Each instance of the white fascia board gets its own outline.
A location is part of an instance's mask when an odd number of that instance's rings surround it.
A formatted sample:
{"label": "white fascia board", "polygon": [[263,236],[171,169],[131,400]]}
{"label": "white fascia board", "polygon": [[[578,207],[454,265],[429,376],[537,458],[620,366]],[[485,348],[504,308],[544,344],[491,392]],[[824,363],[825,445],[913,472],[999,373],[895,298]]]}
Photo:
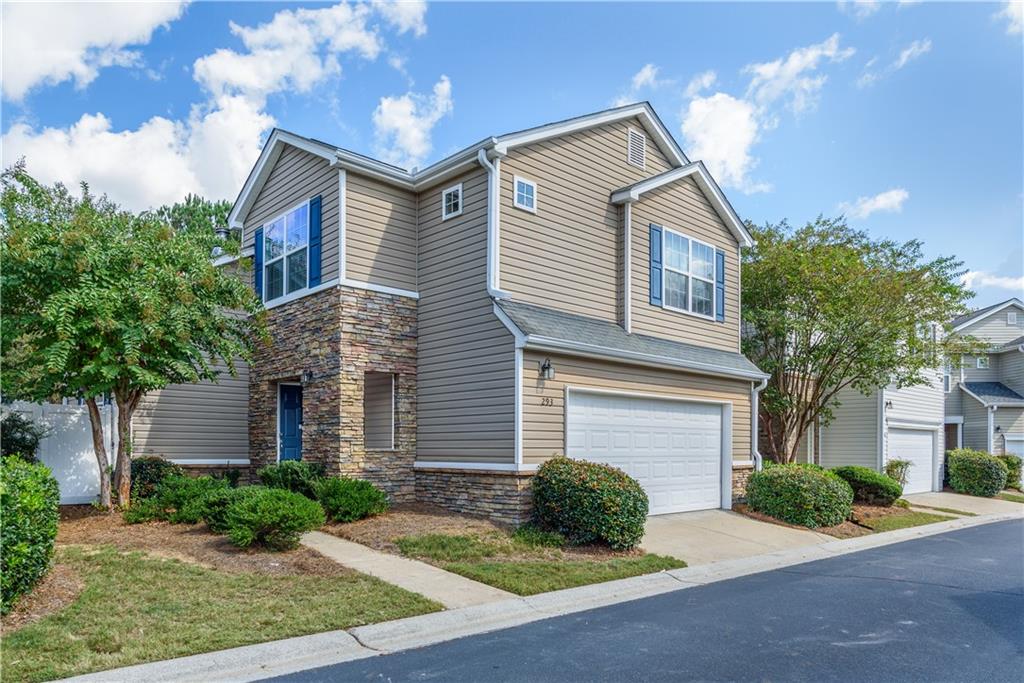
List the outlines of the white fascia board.
{"label": "white fascia board", "polygon": [[966,388],[963,383],[959,383],[959,388],[965,393],[980,403],[983,407],[988,407],[990,404],[985,401],[977,395]]}
{"label": "white fascia board", "polygon": [[212,263],[215,267],[219,267],[236,262],[244,258],[248,258],[254,255],[254,247],[250,247],[240,251],[238,255],[225,254],[218,257],[213,260]]}
{"label": "white fascia board", "polygon": [[1011,400],[1001,401],[986,401],[968,389],[962,384],[960,384],[960,389],[965,393],[973,398],[987,408],[991,407],[1000,408],[1011,408],[1024,407],[1024,401],[1015,401]]}
{"label": "white fascia board", "polygon": [[763,373],[750,373],[705,363],[681,361],[673,358],[609,348],[600,346],[532,335],[527,335],[525,339],[525,349],[543,351],[626,362],[666,369],[683,370],[699,374],[734,378],[748,381],[765,379],[771,376]]}
{"label": "white fascia board", "polygon": [[1017,298],[1013,298],[996,307],[978,316],[970,319],[953,328],[952,332],[957,332],[962,330],[969,326],[974,324],[1004,310],[1008,307],[1014,305],[1024,310],[1024,302]]}

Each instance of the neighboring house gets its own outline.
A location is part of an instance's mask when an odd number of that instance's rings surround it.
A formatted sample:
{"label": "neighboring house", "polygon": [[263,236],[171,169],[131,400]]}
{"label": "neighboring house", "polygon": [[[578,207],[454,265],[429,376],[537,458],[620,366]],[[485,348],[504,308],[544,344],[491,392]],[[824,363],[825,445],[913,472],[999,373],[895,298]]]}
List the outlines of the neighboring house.
{"label": "neighboring house", "polygon": [[996,454],[1011,453],[1024,456],[1024,303],[1017,297],[970,313],[952,321],[952,334],[972,337],[989,344],[988,354],[963,357],[959,368],[948,368],[945,377],[945,431],[949,448],[962,447],[977,449]]}
{"label": "neighboring house", "polygon": [[384,487],[396,501],[420,500],[509,521],[522,521],[529,513],[528,483],[539,465],[556,453],[615,464],[637,478],[649,493],[652,514],[730,506],[758,457],[752,419],[764,374],[740,354],[740,251],[751,237],[702,163],[688,160],[649,105],[636,104],[484,140],[424,169],[410,172],[313,139],[274,130],[231,211],[231,227],[242,231],[243,253],[253,254],[253,285],[265,303],[272,342],[259,352],[250,370],[248,425],[250,462],[254,467],[293,458],[325,463],[330,473],[362,476]]}

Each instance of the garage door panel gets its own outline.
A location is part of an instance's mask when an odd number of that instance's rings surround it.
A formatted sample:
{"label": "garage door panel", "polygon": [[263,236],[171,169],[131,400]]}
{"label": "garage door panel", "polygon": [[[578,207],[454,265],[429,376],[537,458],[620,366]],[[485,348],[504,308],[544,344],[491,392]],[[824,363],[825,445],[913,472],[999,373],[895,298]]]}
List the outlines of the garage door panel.
{"label": "garage door panel", "polygon": [[933,483],[935,434],[934,430],[906,429],[894,429],[889,429],[888,458],[908,460],[912,463],[908,470],[904,492],[908,494],[932,491]]}
{"label": "garage door panel", "polygon": [[648,495],[651,514],[715,508],[721,505],[721,450],[722,410],[720,405],[572,392],[567,409],[568,421],[568,456],[605,463],[620,468],[641,483]]}

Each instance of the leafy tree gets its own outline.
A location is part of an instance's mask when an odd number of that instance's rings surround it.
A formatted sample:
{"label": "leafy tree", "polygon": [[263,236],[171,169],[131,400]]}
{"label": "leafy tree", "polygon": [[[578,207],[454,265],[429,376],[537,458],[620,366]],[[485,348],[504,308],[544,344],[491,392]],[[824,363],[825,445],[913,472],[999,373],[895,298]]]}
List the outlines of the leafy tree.
{"label": "leafy tree", "polygon": [[0,344],[5,363],[0,388],[8,398],[41,401],[80,396],[88,406],[101,484],[101,504],[111,507],[108,457],[105,450],[98,401],[108,394],[118,406],[115,478],[120,505],[130,505],[130,426],[134,412],[145,393],[173,384],[218,379],[214,363],[223,363],[234,376],[236,358],[250,359],[256,338],[264,329],[260,303],[246,283],[219,270],[210,260],[216,246],[226,253],[238,254],[237,242],[217,240],[210,217],[222,215],[223,205],[191,197],[182,205],[136,214],[123,210],[105,197],[95,197],[83,183],[81,198],[74,197],[63,185],[44,186],[31,177],[21,163],[2,173],[0,258],[3,264],[0,287],[4,308]]}
{"label": "leafy tree", "polygon": [[904,243],[874,239],[848,226],[844,218],[820,218],[795,231],[786,223],[758,227],[748,223],[757,245],[744,254],[742,301],[744,325],[743,350],[770,378],[761,396],[760,426],[768,456],[779,462],[794,461],[799,442],[818,419],[825,425],[832,419],[839,392],[850,386],[866,395],[891,383],[901,387],[925,382],[927,373],[938,368],[943,356],[954,359],[977,348],[975,339],[950,339],[945,323],[962,312],[972,293],[961,283],[962,263],[949,256],[926,260],[917,239]]}

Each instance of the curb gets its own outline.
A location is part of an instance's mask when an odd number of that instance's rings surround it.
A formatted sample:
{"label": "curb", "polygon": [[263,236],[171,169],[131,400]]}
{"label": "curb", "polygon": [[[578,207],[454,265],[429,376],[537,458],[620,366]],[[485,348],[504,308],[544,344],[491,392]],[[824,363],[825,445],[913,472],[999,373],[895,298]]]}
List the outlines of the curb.
{"label": "curb", "polygon": [[251,681],[421,647],[537,621],[768,571],[986,524],[1021,519],[1024,511],[967,517],[862,537],[830,541],[754,556],[511,599],[337,631],[297,637],[83,675],[64,680],[77,683],[122,682],[127,683],[227,681]]}

